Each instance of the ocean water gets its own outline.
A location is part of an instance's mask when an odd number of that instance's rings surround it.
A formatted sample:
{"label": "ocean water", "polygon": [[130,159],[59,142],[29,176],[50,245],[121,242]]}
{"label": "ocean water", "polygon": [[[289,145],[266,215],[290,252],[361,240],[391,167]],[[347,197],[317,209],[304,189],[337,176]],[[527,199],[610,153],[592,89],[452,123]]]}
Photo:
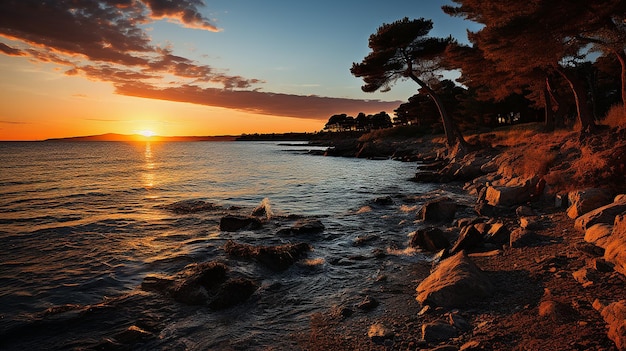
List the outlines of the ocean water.
{"label": "ocean water", "polygon": [[[428,257],[406,248],[410,233],[415,230],[415,211],[422,201],[439,191],[433,187],[408,181],[415,173],[416,164],[388,160],[380,161],[313,156],[307,152],[312,146],[266,142],[185,142],[157,143],[87,142],[14,142],[0,144],[0,350],[43,349],[141,349],[152,350],[263,349],[273,345],[298,346],[292,335],[307,331],[311,316],[339,305],[351,306],[367,295],[382,290],[377,276],[392,273]],[[257,282],[259,288],[247,302],[225,310],[213,311],[205,306],[187,306],[161,294],[140,290],[141,283],[148,274],[174,275],[190,264],[214,260],[225,262],[229,270]],[[303,261],[282,272],[274,272],[251,261],[226,256],[223,247],[227,240],[257,245],[274,245],[292,242],[309,242],[314,249]],[[221,233],[218,220],[226,214],[249,214],[262,202],[269,203],[275,219],[260,229]],[[287,222],[289,214],[319,219],[326,228],[320,235],[294,238],[275,235]],[[191,213],[174,213],[165,207],[190,199],[214,203],[213,210]],[[129,327],[145,331],[141,338],[123,338]],[[382,197],[392,201],[377,202]]]}

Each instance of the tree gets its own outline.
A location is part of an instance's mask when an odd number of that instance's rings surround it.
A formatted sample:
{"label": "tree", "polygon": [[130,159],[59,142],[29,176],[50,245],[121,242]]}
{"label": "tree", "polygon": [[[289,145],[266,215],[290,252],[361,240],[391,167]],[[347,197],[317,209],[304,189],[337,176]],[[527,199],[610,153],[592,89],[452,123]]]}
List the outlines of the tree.
{"label": "tree", "polygon": [[[594,129],[595,125],[587,100],[587,90],[582,79],[576,75],[576,67],[584,56],[583,50],[586,44],[571,34],[591,9],[587,5],[607,2],[601,1],[538,0],[530,2],[521,2],[514,0],[452,0],[461,6],[454,7],[445,6],[444,11],[449,14],[463,17],[485,25],[482,29],[475,33],[469,33],[473,45],[483,51],[484,57],[494,63],[499,71],[512,73],[516,75],[528,75],[534,72],[543,72],[546,78],[561,76],[568,84],[574,96],[578,116],[583,131]],[[546,103],[551,99],[545,97]],[[544,97],[549,95],[547,91]]]}
{"label": "tree", "polygon": [[444,39],[428,37],[428,34],[432,28],[432,21],[423,18],[411,20],[405,18],[389,24],[384,24],[373,34],[369,38],[369,47],[372,51],[359,63],[353,63],[351,73],[356,77],[361,77],[366,84],[361,87],[364,92],[388,91],[398,79],[410,79],[417,83],[435,103],[443,124],[448,148],[451,152],[455,146],[459,146],[464,150],[467,144],[437,93],[433,90],[427,82],[432,79],[435,72],[442,69],[441,61],[446,48],[453,40],[449,38]]}

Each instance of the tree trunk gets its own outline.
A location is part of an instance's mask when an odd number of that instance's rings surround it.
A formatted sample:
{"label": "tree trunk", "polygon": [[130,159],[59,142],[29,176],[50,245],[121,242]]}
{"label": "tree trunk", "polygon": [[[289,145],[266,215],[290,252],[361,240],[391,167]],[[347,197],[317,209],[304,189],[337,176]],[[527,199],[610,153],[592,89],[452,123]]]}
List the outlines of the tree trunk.
{"label": "tree trunk", "polygon": [[423,88],[436,105],[442,121],[449,151],[459,143],[460,149],[466,149],[468,145],[450,115],[449,115],[437,93],[432,89],[423,81],[413,74],[409,76],[422,88]]}
{"label": "tree trunk", "polygon": [[593,131],[596,126],[587,102],[587,95],[582,83],[579,78],[574,75],[576,74],[569,73],[560,66],[556,70],[568,83],[573,93],[575,100],[578,118],[581,124],[581,132],[585,133]]}
{"label": "tree trunk", "polygon": [[614,50],[615,54],[617,57],[621,67],[621,95],[623,107],[626,108],[626,55],[623,50]]}
{"label": "tree trunk", "polygon": [[548,78],[546,78],[546,85],[543,91],[543,95],[545,103],[545,120],[544,120],[546,131],[551,132],[555,130],[555,123],[554,112],[552,109],[552,99],[551,95],[549,91],[549,87]]}

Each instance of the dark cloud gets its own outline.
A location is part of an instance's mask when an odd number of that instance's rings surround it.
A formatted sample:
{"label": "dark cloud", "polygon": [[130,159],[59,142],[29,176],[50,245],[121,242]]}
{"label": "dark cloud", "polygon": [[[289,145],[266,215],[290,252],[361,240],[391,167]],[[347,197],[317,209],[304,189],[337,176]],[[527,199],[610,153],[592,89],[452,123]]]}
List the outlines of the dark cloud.
{"label": "dark cloud", "polygon": [[19,49],[13,48],[3,43],[0,43],[0,51],[7,55],[12,56],[21,56],[28,55]]}
{"label": "dark cloud", "polygon": [[267,115],[315,119],[325,120],[330,116],[339,112],[353,114],[363,111],[369,113],[395,109],[402,102],[384,102],[376,100],[363,100],[271,93],[247,90],[233,90],[209,88],[203,88],[193,85],[189,85],[167,88],[159,88],[142,83],[130,82],[116,87],[116,92],[123,95],[190,103],[210,106],[214,106]]}
{"label": "dark cloud", "polygon": [[112,83],[119,94],[229,108],[269,115],[324,119],[335,113],[352,113],[356,111],[380,111],[396,108],[399,102],[388,103],[382,102],[269,93],[254,88],[263,81],[234,75],[174,54],[171,49],[155,46],[141,25],[160,19],[172,20],[188,27],[214,31],[219,30],[197,10],[205,4],[199,0],[1,0],[0,4],[0,38],[10,39],[13,46],[0,42],[0,54],[27,56],[36,61],[54,63],[67,67],[65,71],[67,75],[82,75],[90,79]]}

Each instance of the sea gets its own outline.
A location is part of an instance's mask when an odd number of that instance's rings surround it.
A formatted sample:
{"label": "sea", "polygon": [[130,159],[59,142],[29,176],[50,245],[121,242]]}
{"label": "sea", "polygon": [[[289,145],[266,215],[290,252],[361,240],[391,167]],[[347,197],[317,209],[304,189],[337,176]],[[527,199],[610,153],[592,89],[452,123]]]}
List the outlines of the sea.
{"label": "sea", "polygon": [[[386,291],[414,290],[416,286],[402,287],[420,277],[409,277],[407,268],[429,259],[428,255],[407,247],[410,236],[416,229],[416,212],[424,201],[443,194],[435,185],[411,183],[417,164],[390,160],[374,160],[318,156],[320,148],[299,142],[43,142],[1,142],[0,152],[0,350],[240,350],[297,349],[303,336],[310,332],[312,318],[343,306],[370,319],[385,311]],[[148,276],[175,276],[189,265],[212,261],[225,262],[230,274],[245,276],[259,287],[247,301],[223,310],[213,310],[206,306],[181,303],[162,293],[141,289],[142,281]],[[228,240],[253,245],[279,245],[306,241],[313,249],[307,256],[284,271],[275,272],[253,260],[229,256],[223,249]],[[267,210],[264,227],[233,232],[220,231],[220,218],[229,215],[249,216],[260,204]],[[295,218],[318,219],[325,227],[321,233],[294,237],[276,235]],[[356,306],[368,295],[382,304],[372,312],[361,312]],[[171,211],[178,205],[193,203],[212,204],[202,211]],[[398,274],[397,289],[386,289]]]}

